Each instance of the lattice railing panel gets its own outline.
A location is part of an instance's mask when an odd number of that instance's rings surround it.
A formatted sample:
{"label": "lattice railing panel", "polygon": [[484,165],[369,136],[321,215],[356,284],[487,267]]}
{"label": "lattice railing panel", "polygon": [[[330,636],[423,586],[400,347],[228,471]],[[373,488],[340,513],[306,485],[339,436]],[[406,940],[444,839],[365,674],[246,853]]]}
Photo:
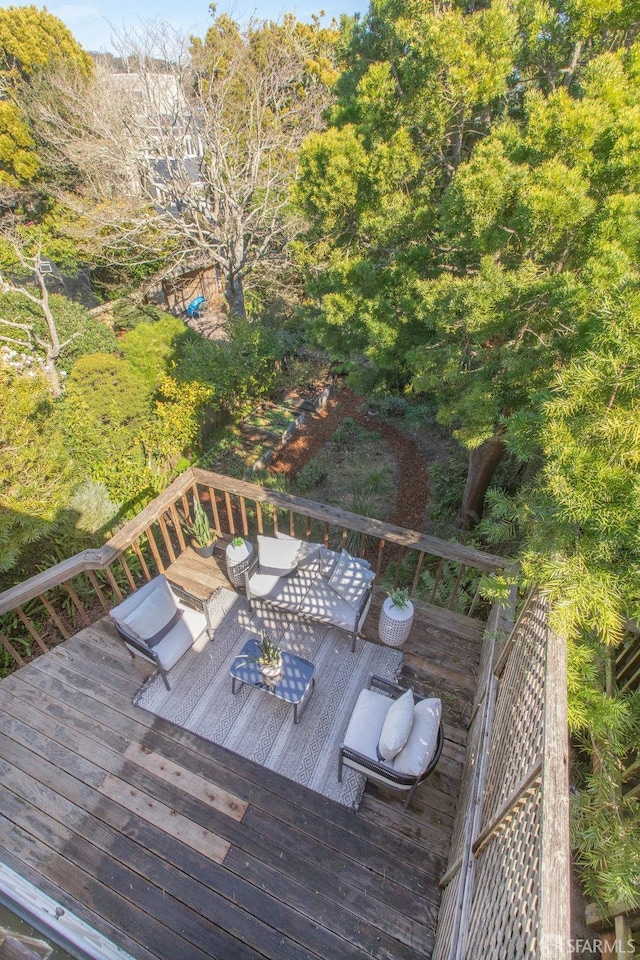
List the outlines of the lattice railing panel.
{"label": "lattice railing panel", "polygon": [[454,925],[459,893],[460,881],[463,875],[459,870],[443,891],[438,917],[438,935],[432,956],[432,960],[449,960],[451,955],[452,941],[454,933]]}
{"label": "lattice railing panel", "polygon": [[[479,761],[482,748],[483,717],[481,709],[476,714],[468,735],[467,754],[458,796],[458,809],[465,810],[470,806],[474,780],[474,772]],[[448,864],[449,869],[462,855],[464,846],[466,825],[466,819],[462,816],[456,817],[452,834]]]}
{"label": "lattice railing panel", "polygon": [[537,931],[538,927],[541,819],[542,790],[539,783],[529,791],[488,845],[479,854],[475,876],[475,892],[469,922],[467,956],[516,960],[537,956]]}
{"label": "lattice railing panel", "polygon": [[485,803],[483,811],[483,826],[490,822],[500,808],[542,756],[545,659],[546,643],[546,616],[544,604],[537,601],[521,621],[498,685],[485,792]]}

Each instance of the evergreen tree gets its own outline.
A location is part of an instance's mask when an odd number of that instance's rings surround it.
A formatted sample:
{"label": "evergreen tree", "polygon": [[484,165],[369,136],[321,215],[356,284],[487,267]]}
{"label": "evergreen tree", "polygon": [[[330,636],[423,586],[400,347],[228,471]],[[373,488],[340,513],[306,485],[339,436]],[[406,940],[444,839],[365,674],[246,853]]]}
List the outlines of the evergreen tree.
{"label": "evergreen tree", "polygon": [[34,6],[0,8],[0,186],[17,187],[34,180],[40,170],[41,162],[35,137],[23,109],[23,101],[28,85],[34,80],[38,80],[55,70],[76,71],[86,79],[91,73],[91,59],[79,46],[66,26],[60,20],[45,9],[40,10]]}
{"label": "evergreen tree", "polygon": [[[584,6],[571,17],[553,5],[495,3],[470,13],[453,5],[435,9],[375,0],[369,14],[350,36],[348,67],[338,83],[339,99],[328,131],[310,138],[302,152],[296,199],[311,224],[300,259],[309,267],[309,318],[315,334],[341,357],[359,354],[374,362],[363,370],[389,386],[437,393],[441,416],[470,450],[468,483],[459,517],[464,523],[480,516],[488,483],[508,443],[523,458],[531,453],[529,422],[535,420],[555,374],[567,360],[584,349],[594,316],[591,309],[597,242],[619,219],[628,232],[636,177],[630,144],[637,135],[637,50],[633,42],[634,21],[628,10]],[[597,280],[604,289],[617,282],[602,269]]]}

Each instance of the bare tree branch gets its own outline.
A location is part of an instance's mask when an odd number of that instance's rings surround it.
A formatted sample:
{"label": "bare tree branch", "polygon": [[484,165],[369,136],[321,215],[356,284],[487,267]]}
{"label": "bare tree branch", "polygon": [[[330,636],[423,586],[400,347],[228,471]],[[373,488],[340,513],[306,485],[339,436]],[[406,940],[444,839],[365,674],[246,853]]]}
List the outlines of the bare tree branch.
{"label": "bare tree branch", "polygon": [[135,47],[127,44],[120,54],[126,72],[117,74],[98,67],[93,85],[73,86],[67,77],[58,77],[53,95],[39,97],[33,105],[37,127],[52,149],[51,161],[72,166],[83,174],[84,193],[65,198],[79,214],[95,249],[99,247],[103,258],[140,263],[163,262],[165,274],[179,264],[217,264],[225,278],[227,302],[232,313],[244,314],[244,281],[257,266],[279,270],[287,261],[287,244],[302,226],[288,209],[288,197],[300,145],[309,132],[320,128],[329,90],[307,69],[312,52],[308,38],[290,17],[275,29],[253,24],[242,34],[228,29],[229,20],[220,19],[209,32],[207,42],[191,47],[165,27],[149,26]]}

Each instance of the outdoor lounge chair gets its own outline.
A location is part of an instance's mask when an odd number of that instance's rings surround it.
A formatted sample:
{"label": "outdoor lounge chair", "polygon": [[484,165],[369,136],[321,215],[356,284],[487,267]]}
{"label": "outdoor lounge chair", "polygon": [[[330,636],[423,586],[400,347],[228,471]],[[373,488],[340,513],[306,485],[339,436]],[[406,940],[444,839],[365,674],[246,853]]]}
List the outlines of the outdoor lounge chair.
{"label": "outdoor lounge chair", "polygon": [[207,630],[207,621],[204,613],[189,606],[184,598],[176,596],[163,574],[145,584],[109,612],[117,631],[133,658],[137,655],[155,664],[168,691],[170,687],[166,674],[191,647],[196,640]]}
{"label": "outdoor lounge chair", "polygon": [[423,783],[438,763],[443,748],[443,735],[440,700],[415,697],[411,691],[372,674],[367,688],[361,691],[353,711],[339,754],[338,781],[342,780],[343,766],[348,766],[381,785],[408,793],[403,806],[408,807],[418,786]]}

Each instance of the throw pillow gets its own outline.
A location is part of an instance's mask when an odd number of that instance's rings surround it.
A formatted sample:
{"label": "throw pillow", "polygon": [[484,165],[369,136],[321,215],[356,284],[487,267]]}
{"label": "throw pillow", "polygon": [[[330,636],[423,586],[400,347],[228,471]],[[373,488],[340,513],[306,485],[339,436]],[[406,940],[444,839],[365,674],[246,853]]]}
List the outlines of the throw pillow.
{"label": "throw pillow", "polygon": [[179,611],[176,600],[166,580],[160,579],[155,588],[123,621],[125,626],[137,637],[147,642],[166,627]]}
{"label": "throw pillow", "polygon": [[383,725],[378,744],[378,758],[389,762],[393,761],[395,757],[403,748],[409,737],[414,718],[414,703],[413,692],[410,688],[390,706]]}
{"label": "throw pillow", "polygon": [[409,736],[403,748],[395,757],[393,764],[395,770],[400,773],[418,777],[427,769],[436,749],[442,709],[441,699],[434,698],[421,700],[415,705],[413,722]]}
{"label": "throw pillow", "polygon": [[276,576],[288,576],[295,572],[297,565],[297,554],[302,544],[300,539],[284,539],[268,537],[258,535],[257,540],[260,573]]}
{"label": "throw pillow", "polygon": [[375,573],[370,569],[365,568],[357,559],[350,556],[347,551],[343,549],[329,580],[329,586],[345,600],[353,609],[358,610],[363,597],[369,585],[375,578]]}
{"label": "throw pillow", "polygon": [[320,546],[319,557],[320,567],[319,571],[320,575],[326,579],[330,578],[339,558],[339,554],[322,546]]}

